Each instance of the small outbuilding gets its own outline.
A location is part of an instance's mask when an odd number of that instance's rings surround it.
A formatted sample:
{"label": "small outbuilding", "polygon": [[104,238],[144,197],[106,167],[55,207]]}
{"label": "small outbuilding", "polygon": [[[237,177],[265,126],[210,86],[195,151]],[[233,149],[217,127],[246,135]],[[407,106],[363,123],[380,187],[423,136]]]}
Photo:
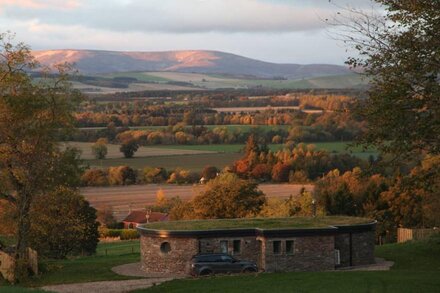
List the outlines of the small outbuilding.
{"label": "small outbuilding", "polygon": [[142,269],[148,273],[179,274],[189,274],[191,257],[199,253],[227,253],[241,259],[256,262],[260,270],[268,272],[283,271],[313,271],[334,270],[335,268],[370,264],[374,263],[375,230],[376,222],[367,218],[336,217],[261,219],[204,220],[188,221],[174,221],[141,225],[137,228],[141,236],[141,259]]}
{"label": "small outbuilding", "polygon": [[128,216],[122,221],[125,229],[133,229],[137,227],[142,224],[168,221],[168,214],[157,212],[153,212],[146,210],[136,210],[138,211],[134,211],[130,212]]}

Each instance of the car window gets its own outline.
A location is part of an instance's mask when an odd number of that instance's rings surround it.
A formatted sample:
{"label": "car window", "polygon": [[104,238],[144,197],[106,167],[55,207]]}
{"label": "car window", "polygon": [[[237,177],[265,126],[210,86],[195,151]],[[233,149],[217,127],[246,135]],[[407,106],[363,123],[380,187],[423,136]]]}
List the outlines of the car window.
{"label": "car window", "polygon": [[232,258],[228,256],[222,255],[221,258],[222,262],[232,262]]}

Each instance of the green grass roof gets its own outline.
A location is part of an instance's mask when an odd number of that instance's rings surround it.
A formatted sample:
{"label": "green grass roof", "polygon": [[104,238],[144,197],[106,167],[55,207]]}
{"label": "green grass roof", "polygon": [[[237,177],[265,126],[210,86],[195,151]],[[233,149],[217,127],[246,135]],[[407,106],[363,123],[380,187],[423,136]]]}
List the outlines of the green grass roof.
{"label": "green grass roof", "polygon": [[234,219],[199,220],[185,221],[180,221],[158,222],[146,224],[141,227],[148,229],[158,230],[181,231],[206,230],[237,229],[255,228],[264,229],[315,228],[323,228],[338,225],[350,225],[371,223],[372,220],[364,218],[340,216],[326,216],[317,218],[307,217],[275,218],[256,218]]}

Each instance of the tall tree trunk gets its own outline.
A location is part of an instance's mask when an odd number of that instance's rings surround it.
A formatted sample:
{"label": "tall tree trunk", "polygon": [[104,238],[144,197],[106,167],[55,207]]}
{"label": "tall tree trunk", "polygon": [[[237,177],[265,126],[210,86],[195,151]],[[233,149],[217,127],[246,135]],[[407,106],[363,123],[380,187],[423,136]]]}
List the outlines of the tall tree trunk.
{"label": "tall tree trunk", "polygon": [[20,200],[17,204],[18,221],[17,226],[17,239],[15,251],[15,258],[16,262],[15,273],[15,278],[18,282],[28,277],[28,255],[27,251],[28,247],[28,237],[30,229],[30,223],[29,214],[31,199],[31,195],[22,192],[19,196]]}

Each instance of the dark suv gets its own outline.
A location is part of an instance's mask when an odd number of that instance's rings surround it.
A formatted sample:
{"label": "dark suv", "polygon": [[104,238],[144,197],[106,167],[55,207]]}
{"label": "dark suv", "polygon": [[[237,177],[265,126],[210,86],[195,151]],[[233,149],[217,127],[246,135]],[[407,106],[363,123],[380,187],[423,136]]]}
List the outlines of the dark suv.
{"label": "dark suv", "polygon": [[258,272],[258,267],[254,262],[238,260],[227,254],[220,253],[218,254],[199,254],[194,256],[191,261],[191,274],[197,276],[209,275],[213,274],[222,273],[243,273]]}

